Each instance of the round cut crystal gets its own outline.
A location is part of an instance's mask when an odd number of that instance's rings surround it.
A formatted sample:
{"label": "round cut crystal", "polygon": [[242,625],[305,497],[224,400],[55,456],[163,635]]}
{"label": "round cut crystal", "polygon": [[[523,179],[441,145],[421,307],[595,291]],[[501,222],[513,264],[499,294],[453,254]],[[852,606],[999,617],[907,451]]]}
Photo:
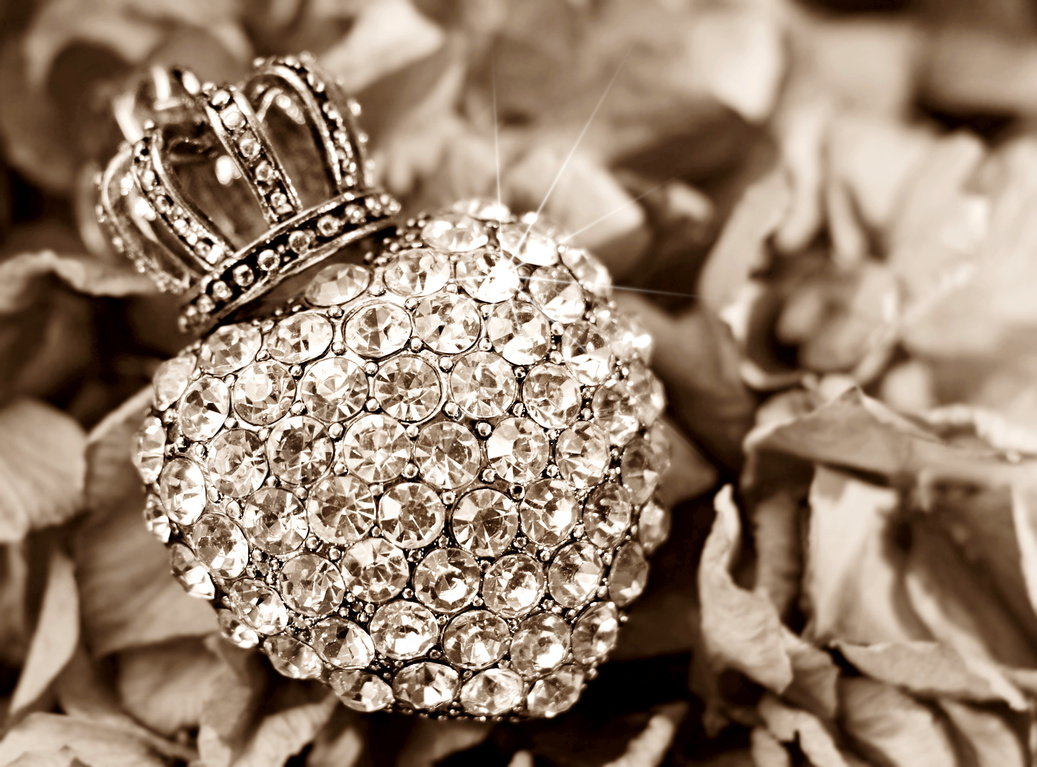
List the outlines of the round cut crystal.
{"label": "round cut crystal", "polygon": [[161,507],[155,496],[149,496],[143,511],[143,518],[148,531],[162,543],[168,543],[172,535],[172,529],[170,520]]}
{"label": "round cut crystal", "polygon": [[314,626],[311,641],[314,648],[330,665],[340,668],[362,668],[367,666],[373,661],[375,654],[374,644],[368,633],[356,624],[348,620],[332,617]]}
{"label": "round cut crystal", "polygon": [[347,430],[342,441],[344,460],[349,471],[367,482],[386,482],[400,475],[410,457],[411,443],[402,424],[390,417],[378,414],[372,414],[357,419]]}
{"label": "round cut crystal", "polygon": [[635,542],[628,542],[617,551],[613,560],[609,577],[609,597],[619,606],[626,606],[636,599],[643,591],[647,582],[649,566],[641,546]]}
{"label": "round cut crystal", "polygon": [[245,578],[233,582],[227,589],[230,605],[245,624],[262,634],[270,635],[282,632],[288,624],[288,613],[279,595],[261,581]]}
{"label": "round cut crystal", "polygon": [[572,632],[572,648],[575,659],[581,663],[589,665],[603,662],[616,646],[619,628],[619,620],[618,611],[612,602],[599,602],[588,608],[578,620]]}
{"label": "round cut crystal", "polygon": [[225,495],[237,498],[243,497],[259,488],[267,475],[268,467],[262,448],[262,441],[256,433],[241,429],[233,429],[222,433],[210,443],[207,465],[209,478],[216,490]]}
{"label": "round cut crystal", "polygon": [[418,482],[403,482],[392,487],[382,496],[378,504],[378,522],[385,538],[404,549],[421,548],[433,542],[441,533],[446,515],[445,507],[435,492],[428,485]]}
{"label": "round cut crystal", "polygon": [[344,304],[356,298],[366,290],[370,280],[370,271],[366,266],[355,264],[332,264],[321,269],[306,288],[305,299],[314,306],[326,307]]}
{"label": "round cut crystal", "polygon": [[296,382],[284,365],[271,360],[264,360],[250,365],[240,372],[234,384],[232,398],[235,413],[242,419],[251,424],[262,426],[268,425],[286,415],[294,399],[296,390]]}
{"label": "round cut crystal", "polygon": [[655,470],[661,476],[666,474],[671,464],[671,453],[672,443],[669,428],[664,421],[656,421],[651,427],[647,436],[652,455],[652,463]]}
{"label": "round cut crystal", "polygon": [[519,518],[514,501],[499,491],[488,488],[478,488],[462,497],[455,508],[451,517],[452,532],[459,546],[481,557],[498,557],[508,548],[518,529]]}
{"label": "round cut crystal", "polygon": [[160,475],[159,482],[159,497],[166,512],[172,520],[181,524],[190,524],[197,520],[206,507],[206,498],[203,472],[195,463],[185,458],[174,458],[166,464]]}
{"label": "round cut crystal", "polygon": [[528,224],[520,222],[510,222],[501,225],[498,234],[498,240],[502,248],[516,258],[525,263],[540,266],[549,266],[558,262],[558,248],[551,239],[543,233],[534,229]]}
{"label": "round cut crystal", "polygon": [[143,481],[149,484],[157,480],[161,471],[164,459],[164,451],[166,440],[166,432],[161,420],[156,417],[150,417],[145,419],[137,433],[136,442],[136,450],[133,457],[136,468]]}
{"label": "round cut crystal", "polygon": [[510,654],[513,667],[524,676],[528,678],[535,678],[558,667],[568,655],[570,639],[568,626],[562,618],[551,613],[539,613],[526,619],[521,623],[512,640]]}
{"label": "round cut crystal", "polygon": [[581,248],[567,248],[562,253],[561,258],[563,263],[576,277],[587,291],[600,298],[608,298],[611,293],[612,281],[607,268],[596,258]]}
{"label": "round cut crystal", "polygon": [[537,308],[528,302],[514,300],[495,305],[486,321],[487,336],[493,348],[509,362],[519,365],[530,365],[540,361],[551,350],[551,333],[548,320]]}
{"label": "round cut crystal", "polygon": [[481,571],[473,556],[464,550],[456,548],[446,548],[433,551],[415,568],[413,579],[414,592],[417,599],[430,608],[438,612],[453,613],[469,605],[478,593],[481,582]]}
{"label": "round cut crystal", "polygon": [[615,483],[606,483],[595,489],[585,500],[582,520],[588,539],[595,545],[605,549],[610,549],[619,545],[632,521],[633,509],[629,491]]}
{"label": "round cut crystal", "polygon": [[280,488],[265,487],[256,491],[245,505],[242,514],[241,523],[251,542],[267,553],[277,556],[288,554],[300,548],[308,533],[308,527],[300,501],[292,493]]}
{"label": "round cut crystal", "polygon": [[221,377],[240,369],[253,360],[262,346],[262,337],[259,329],[247,324],[233,324],[220,327],[208,336],[199,350],[198,365],[201,371]]}
{"label": "round cut crystal", "polygon": [[434,251],[421,248],[401,252],[386,266],[383,275],[385,285],[388,290],[403,297],[423,296],[440,291],[451,278],[451,265],[449,259]]}
{"label": "round cut crystal", "polygon": [[189,596],[202,599],[212,599],[215,595],[215,587],[209,574],[204,565],[187,546],[175,542],[170,548],[170,562],[171,572]]}
{"label": "round cut crystal", "polygon": [[609,338],[613,350],[619,360],[623,362],[649,363],[652,352],[653,339],[637,318],[628,314],[618,314],[608,310],[604,310],[598,313],[599,317],[598,323]]}
{"label": "round cut crystal", "polygon": [[451,293],[438,293],[422,300],[414,309],[414,319],[415,333],[430,349],[443,354],[456,354],[471,348],[479,338],[482,327],[482,320],[475,303],[466,297]]}
{"label": "round cut crystal", "polygon": [[249,557],[249,547],[244,535],[235,523],[222,514],[204,514],[190,528],[189,538],[196,555],[209,571],[222,578],[234,578],[242,573]]}
{"label": "round cut crystal", "polygon": [[313,418],[305,416],[293,416],[283,420],[273,427],[267,445],[267,456],[272,472],[285,482],[296,484],[313,482],[323,474],[330,464],[333,456],[333,445],[322,423]]}
{"label": "round cut crystal", "polygon": [[642,423],[647,426],[653,424],[660,416],[666,407],[665,391],[660,381],[649,369],[639,362],[629,364],[628,374],[626,380],[635,408]]}
{"label": "round cut crystal", "polygon": [[531,484],[527,489],[519,510],[522,530],[531,540],[540,546],[550,548],[558,545],[568,537],[577,521],[578,501],[566,482],[554,479],[542,479]]}
{"label": "round cut crystal", "polygon": [[520,277],[514,260],[508,256],[489,250],[480,250],[466,255],[455,265],[455,274],[457,281],[466,292],[477,300],[489,303],[497,303],[513,297],[518,291],[521,285]]}
{"label": "round cut crystal", "polygon": [[545,579],[542,568],[536,560],[524,554],[512,554],[497,560],[486,574],[483,589],[483,597],[488,608],[502,617],[513,618],[522,616],[530,612],[538,603],[544,591]]}
{"label": "round cut crystal", "polygon": [[477,475],[482,465],[481,446],[474,434],[461,424],[450,421],[439,421],[423,427],[414,443],[413,458],[423,478],[436,487],[447,489],[460,488],[470,483]]}
{"label": "round cut crystal", "polygon": [[400,306],[384,302],[372,302],[360,308],[349,317],[344,326],[344,338],[347,345],[360,355],[370,358],[380,358],[400,350],[405,346],[411,335],[411,319],[409,314]]}
{"label": "round cut crystal", "polygon": [[587,322],[580,321],[567,326],[562,336],[562,354],[566,365],[576,380],[583,384],[596,385],[603,383],[609,376],[614,360],[608,340],[597,327]]}
{"label": "round cut crystal", "polygon": [[508,207],[497,200],[482,198],[471,198],[455,202],[452,206],[452,210],[472,216],[483,220],[500,222],[511,217],[511,213]]}
{"label": "round cut crystal", "polygon": [[555,461],[563,477],[579,490],[598,484],[610,463],[609,440],[600,428],[588,421],[580,421],[560,434],[556,441]]}
{"label": "round cut crystal", "polygon": [[512,483],[524,483],[541,476],[550,456],[550,445],[542,428],[528,419],[515,417],[506,419],[497,424],[490,436],[486,441],[486,451],[489,464],[499,476]]}
{"label": "round cut crystal", "polygon": [[629,490],[634,504],[643,504],[653,495],[659,484],[661,478],[658,470],[654,462],[655,457],[651,448],[644,439],[636,439],[624,449],[621,461],[621,474],[623,485]]}
{"label": "round cut crystal", "polygon": [[267,639],[264,643],[264,648],[274,668],[283,675],[295,679],[311,679],[319,677],[323,668],[321,661],[314,649],[290,636],[282,635]]}
{"label": "round cut crystal", "polygon": [[381,538],[366,538],[351,546],[342,557],[341,563],[349,591],[355,596],[368,602],[381,603],[399,594],[407,584],[410,574],[407,561],[402,550]]}
{"label": "round cut crystal", "polygon": [[560,266],[548,266],[538,268],[529,279],[528,290],[534,301],[550,319],[564,323],[578,321],[583,315],[586,305],[583,289],[568,270]]}
{"label": "round cut crystal", "polygon": [[335,333],[330,321],[317,312],[302,312],[290,316],[278,322],[267,339],[267,348],[273,358],[288,365],[299,364],[317,358],[327,350]]}
{"label": "round cut crystal", "polygon": [[576,542],[562,548],[556,555],[549,569],[548,582],[551,595],[562,607],[573,608],[581,606],[594,596],[604,572],[604,564],[596,548],[587,542]]}
{"label": "round cut crystal", "polygon": [[536,717],[551,718],[571,708],[579,698],[585,676],[576,666],[568,665],[535,682],[527,698],[527,710],[529,714]]}
{"label": "round cut crystal", "polygon": [[310,527],[314,533],[327,542],[335,544],[350,544],[362,539],[374,523],[376,510],[374,497],[368,484],[351,475],[327,477],[314,486],[308,496],[305,505]]}
{"label": "round cut crystal", "polygon": [[452,399],[464,413],[474,418],[488,418],[504,414],[514,401],[517,391],[517,384],[513,368],[502,357],[490,352],[473,352],[458,359],[451,370],[450,387]]}
{"label": "round cut crystal", "polygon": [[655,501],[650,501],[641,509],[638,524],[639,539],[646,553],[651,554],[669,538],[672,521],[670,512],[667,508]]}
{"label": "round cut crystal", "polygon": [[592,410],[595,422],[608,433],[610,441],[613,445],[622,446],[628,443],[639,430],[640,424],[635,407],[626,383],[611,383],[597,388],[592,401]]}
{"label": "round cut crystal", "polygon": [[194,353],[184,352],[179,355],[168,360],[159,365],[153,378],[154,404],[157,409],[164,410],[170,407],[180,398],[190,382],[196,366],[196,359]]}
{"label": "round cut crystal", "polygon": [[397,672],[393,682],[393,690],[397,700],[416,709],[429,710],[440,708],[451,702],[456,695],[459,684],[459,677],[457,671],[443,664],[426,662],[422,662],[407,666]]}
{"label": "round cut crystal", "polygon": [[177,414],[181,432],[188,439],[203,441],[210,439],[218,433],[227,417],[230,407],[230,394],[227,385],[219,378],[206,376],[193,383],[184,394],[179,404]]}
{"label": "round cut crystal", "polygon": [[422,238],[426,244],[441,251],[452,252],[465,252],[484,246],[489,240],[484,226],[480,222],[465,214],[454,212],[445,212],[439,214],[423,226],[421,233]]}
{"label": "round cut crystal", "polygon": [[402,601],[395,601],[379,608],[371,620],[370,631],[375,647],[381,652],[393,659],[404,660],[420,657],[429,651],[435,643],[439,634],[439,628],[433,613],[423,606],[414,602]]}
{"label": "round cut crystal", "polygon": [[482,672],[466,682],[462,689],[460,698],[462,706],[467,713],[477,716],[498,716],[513,710],[520,702],[525,689],[522,678],[515,672],[507,669],[495,668]]}
{"label": "round cut crystal", "polygon": [[318,362],[311,366],[300,381],[300,398],[311,415],[327,423],[342,421],[358,413],[363,407],[368,395],[368,380],[361,367],[350,360],[340,357],[332,357]]}
{"label": "round cut crystal", "polygon": [[548,428],[564,429],[576,420],[582,405],[582,395],[579,384],[570,377],[563,366],[550,363],[543,363],[531,369],[523,382],[522,397],[530,417],[538,423]]}
{"label": "round cut crystal", "polygon": [[392,690],[388,684],[370,672],[354,669],[334,671],[328,678],[332,688],[344,705],[353,710],[364,712],[374,712],[385,708],[393,702]]}
{"label": "round cut crystal", "polygon": [[293,557],[285,562],[281,569],[279,580],[279,589],[287,604],[296,611],[308,616],[318,616],[327,615],[339,607],[345,594],[345,584],[339,568],[330,561],[312,553],[304,552]]}
{"label": "round cut crystal", "polygon": [[242,622],[235,613],[229,610],[219,610],[216,615],[223,636],[233,644],[244,649],[250,649],[256,647],[259,642],[259,636],[254,630]]}
{"label": "round cut crystal", "polygon": [[462,614],[453,619],[446,629],[443,636],[443,650],[445,658],[454,665],[469,669],[480,669],[491,665],[500,659],[508,649],[511,637],[507,624],[503,619],[486,610],[477,610]]}
{"label": "round cut crystal", "polygon": [[432,365],[419,357],[408,355],[393,358],[382,364],[373,380],[373,396],[388,414],[399,420],[413,422],[422,421],[436,412],[443,394],[438,372]]}

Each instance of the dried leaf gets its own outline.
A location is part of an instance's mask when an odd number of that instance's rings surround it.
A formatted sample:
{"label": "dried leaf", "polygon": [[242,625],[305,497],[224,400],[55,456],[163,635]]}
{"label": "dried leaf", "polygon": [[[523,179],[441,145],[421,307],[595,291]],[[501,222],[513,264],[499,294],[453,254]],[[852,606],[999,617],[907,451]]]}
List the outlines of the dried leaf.
{"label": "dried leaf", "polygon": [[766,724],[769,731],[782,743],[796,743],[814,767],[847,767],[847,763],[842,756],[832,736],[819,720],[807,712],[786,706],[771,694],[765,694],[758,705],[758,709]]}
{"label": "dried leaf", "polygon": [[56,758],[71,754],[80,764],[99,765],[106,767],[166,767],[166,761],[144,741],[131,732],[118,728],[80,720],[59,714],[33,713],[16,725],[0,740],[0,764],[10,764],[27,753]]}

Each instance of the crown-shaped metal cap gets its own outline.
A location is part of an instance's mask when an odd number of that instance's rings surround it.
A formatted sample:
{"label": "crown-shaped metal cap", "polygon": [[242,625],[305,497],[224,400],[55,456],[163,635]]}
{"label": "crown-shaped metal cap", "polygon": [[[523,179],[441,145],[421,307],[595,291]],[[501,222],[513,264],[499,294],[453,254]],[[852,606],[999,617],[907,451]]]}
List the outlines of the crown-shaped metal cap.
{"label": "crown-shaped metal cap", "polygon": [[184,295],[181,328],[201,333],[235,310],[263,295],[289,276],[296,274],[354,242],[394,224],[400,203],[370,184],[370,170],[365,155],[366,136],[357,128],[358,105],[340,93],[336,82],[318,72],[311,56],[258,59],[244,82],[221,86],[202,84],[187,69],[166,71],[166,101],[175,104],[172,119],[148,120],[138,141],[124,143],[100,178],[98,217],[114,246],[166,291]]}

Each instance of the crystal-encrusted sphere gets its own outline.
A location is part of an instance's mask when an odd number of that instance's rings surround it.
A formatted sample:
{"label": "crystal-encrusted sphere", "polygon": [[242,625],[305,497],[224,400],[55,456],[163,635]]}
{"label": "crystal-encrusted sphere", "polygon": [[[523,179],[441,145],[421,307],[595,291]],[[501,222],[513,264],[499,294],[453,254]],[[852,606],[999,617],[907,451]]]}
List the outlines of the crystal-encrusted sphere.
{"label": "crystal-encrusted sphere", "polygon": [[351,709],[417,711],[432,717],[552,717],[568,709],[614,647],[627,607],[645,588],[651,554],[667,537],[670,516],[655,494],[668,463],[668,444],[658,419],[664,406],[661,384],[647,367],[651,339],[612,302],[609,273],[594,257],[494,205],[471,202],[400,226],[370,248],[364,264],[333,261],[301,277],[299,293],[261,318],[223,324],[157,370],[152,409],[137,437],[136,464],[148,488],[147,525],[170,547],[173,572],[190,595],[215,602],[226,638],[243,647],[259,646],[280,674],[325,682]]}

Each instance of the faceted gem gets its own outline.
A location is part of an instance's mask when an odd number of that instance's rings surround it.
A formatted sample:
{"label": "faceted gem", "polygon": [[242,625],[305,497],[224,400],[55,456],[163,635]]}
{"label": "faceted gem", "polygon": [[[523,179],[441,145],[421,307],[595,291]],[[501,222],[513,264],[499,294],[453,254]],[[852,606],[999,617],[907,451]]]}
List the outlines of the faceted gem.
{"label": "faceted gem", "polygon": [[333,444],[321,422],[306,416],[292,416],[281,421],[273,427],[267,445],[267,455],[272,472],[286,482],[297,484],[313,482],[323,474],[330,464],[333,456]]}
{"label": "faceted gem", "polygon": [[495,303],[507,300],[517,293],[521,285],[520,277],[514,260],[508,256],[489,250],[480,250],[464,256],[455,266],[455,276],[457,281],[466,292],[477,300],[489,303]]}
{"label": "faceted gem", "polygon": [[246,578],[235,581],[227,588],[228,596],[231,606],[242,620],[250,627],[262,634],[270,635],[282,632],[287,625],[288,615],[280,596],[261,581]]}
{"label": "faceted gem", "polygon": [[287,604],[297,612],[310,616],[326,615],[339,607],[345,594],[345,584],[339,568],[327,559],[308,552],[304,552],[286,561],[280,570],[279,589]]}
{"label": "faceted gem", "polygon": [[235,645],[244,649],[250,649],[256,647],[259,642],[259,636],[254,630],[242,622],[235,613],[229,610],[218,610],[217,619],[224,637]]}
{"label": "faceted gem", "polygon": [[572,646],[574,657],[578,662],[589,665],[603,662],[616,646],[619,628],[619,616],[615,605],[610,602],[599,602],[588,608],[578,620],[572,632]]}
{"label": "faceted gem", "polygon": [[164,451],[166,440],[166,432],[161,420],[156,417],[150,417],[145,419],[137,433],[136,444],[136,450],[133,456],[135,467],[144,482],[150,484],[157,480],[161,471],[164,460]]}
{"label": "faceted gem", "polygon": [[606,298],[611,294],[612,280],[607,268],[596,258],[581,248],[567,248],[562,253],[561,258],[563,263],[572,272],[587,291],[600,298]]}
{"label": "faceted gem", "polygon": [[160,504],[155,496],[149,496],[143,512],[144,522],[148,531],[162,543],[168,543],[172,534],[172,529],[170,519],[165,513]]}
{"label": "faceted gem", "polygon": [[355,596],[368,602],[381,603],[399,594],[407,584],[410,575],[409,566],[402,550],[381,538],[367,538],[351,546],[342,557],[341,563],[349,591]]}
{"label": "faceted gem", "polygon": [[171,572],[189,596],[202,599],[213,599],[215,595],[215,588],[211,578],[204,565],[187,546],[175,542],[170,548],[170,558]]}
{"label": "faceted gem", "polygon": [[457,544],[479,557],[498,557],[508,548],[518,529],[519,518],[514,501],[499,491],[488,488],[479,488],[463,496],[457,504],[451,518],[452,531]]}
{"label": "faceted gem", "polygon": [[418,482],[404,482],[394,486],[385,492],[378,503],[378,522],[384,537],[402,548],[421,548],[430,544],[440,535],[446,516],[446,509],[439,497],[428,485]]}
{"label": "faceted gem", "polygon": [[450,388],[453,401],[469,416],[482,419],[504,414],[514,401],[517,391],[517,384],[513,368],[502,357],[490,352],[473,352],[458,359],[451,370]]}
{"label": "faceted gem", "polygon": [[433,551],[414,569],[413,584],[416,598],[434,611],[450,613],[455,612],[469,605],[477,595],[481,584],[481,571],[474,557],[466,551],[456,548],[446,548]]}
{"label": "faceted gem", "polygon": [[457,694],[459,679],[457,671],[443,664],[426,662],[422,662],[407,666],[397,672],[393,682],[393,690],[397,700],[416,709],[429,710],[440,708],[452,701]]}
{"label": "faceted gem", "polygon": [[305,292],[305,298],[311,305],[323,307],[345,304],[362,294],[368,286],[370,279],[370,270],[363,265],[351,264],[333,264],[323,268],[312,280]]}
{"label": "faceted gem", "polygon": [[504,655],[508,648],[511,637],[508,627],[504,620],[484,609],[465,613],[453,619],[446,629],[443,636],[443,649],[445,658],[454,665],[469,669],[479,669],[492,665]]}
{"label": "faceted gem", "polygon": [[524,676],[528,678],[535,678],[561,665],[568,654],[570,640],[568,626],[562,618],[551,613],[539,613],[526,619],[521,623],[512,640],[510,655],[513,667]]}
{"label": "faceted gem", "polygon": [[671,513],[667,508],[655,501],[650,501],[641,510],[638,522],[639,539],[646,553],[651,554],[668,539],[672,522]]}
{"label": "faceted gem", "polygon": [[159,477],[159,497],[166,512],[174,521],[183,524],[190,524],[197,520],[205,509],[206,498],[203,472],[195,463],[185,458],[174,458],[166,464]]}
{"label": "faceted gem", "polygon": [[548,573],[548,582],[551,595],[562,607],[573,608],[581,606],[594,596],[604,573],[604,564],[596,548],[591,544],[584,542],[577,542],[562,548],[555,556]]}
{"label": "faceted gem", "polygon": [[535,682],[527,698],[527,710],[530,715],[536,717],[551,718],[571,708],[578,699],[583,685],[584,675],[576,666],[568,665]]}
{"label": "faceted gem", "polygon": [[264,649],[275,669],[284,676],[295,679],[311,679],[319,677],[323,668],[321,661],[314,649],[290,636],[282,635],[269,638],[264,643]]}
{"label": "faceted gem", "polygon": [[362,668],[367,666],[373,661],[375,653],[374,644],[368,633],[352,621],[332,617],[314,626],[311,641],[312,645],[325,661],[338,668]]}
{"label": "faceted gem", "polygon": [[529,279],[528,290],[534,301],[550,319],[564,323],[576,321],[582,317],[586,307],[583,289],[568,270],[559,266],[548,266],[538,268]]}
{"label": "faceted gem", "polygon": [[450,421],[438,421],[424,427],[414,442],[413,458],[423,478],[436,487],[447,489],[457,489],[469,484],[477,475],[482,465],[481,445],[474,434],[463,425]]}
{"label": "faceted gem", "polygon": [[301,502],[292,493],[280,488],[266,487],[257,490],[245,505],[242,513],[241,524],[252,543],[268,553],[277,556],[284,555],[296,550],[301,546],[308,533],[308,527]]}
{"label": "faceted gem", "polygon": [[400,350],[405,346],[411,335],[411,319],[406,310],[399,306],[384,302],[373,302],[363,306],[350,316],[344,325],[344,338],[346,343],[352,350],[365,357],[379,358]]}
{"label": "faceted gem", "polygon": [[496,425],[486,443],[486,452],[489,463],[496,473],[510,483],[525,483],[540,476],[547,464],[550,454],[550,446],[546,435],[541,427],[527,418],[507,418]]}
{"label": "faceted gem", "polygon": [[542,479],[531,484],[527,489],[519,510],[522,530],[531,540],[540,546],[550,548],[558,545],[568,537],[577,521],[578,509],[578,501],[566,482],[554,479]]}
{"label": "faceted gem", "polygon": [[666,474],[671,464],[671,453],[672,443],[668,425],[663,421],[656,421],[651,427],[647,436],[652,455],[651,463],[656,472],[661,476]]}
{"label": "faceted gem", "polygon": [[556,440],[555,461],[563,477],[579,490],[598,484],[610,463],[609,444],[608,439],[602,430],[589,421],[581,421],[563,432]]}
{"label": "faceted gem", "polygon": [[197,557],[212,573],[223,578],[234,578],[242,573],[249,557],[249,547],[244,535],[235,523],[222,514],[205,514],[191,526],[189,535],[190,541]]}
{"label": "faceted gem", "polygon": [[332,688],[344,705],[353,710],[364,712],[374,712],[385,708],[393,702],[393,694],[389,685],[370,672],[353,669],[334,671],[328,678]]}
{"label": "faceted gem", "polygon": [[630,363],[626,382],[632,397],[638,416],[643,424],[650,425],[656,421],[665,409],[666,400],[665,391],[660,381],[649,369],[639,362]]}
{"label": "faceted gem", "polygon": [[483,597],[488,608],[502,617],[509,618],[519,617],[528,613],[538,604],[544,591],[545,579],[542,568],[536,560],[524,554],[516,554],[506,556],[496,561],[486,574],[483,587]]}
{"label": "faceted gem", "polygon": [[578,382],[589,385],[597,385],[602,383],[609,377],[614,360],[607,339],[596,326],[580,321],[567,326],[562,336],[562,355],[566,365]]}
{"label": "faceted gem", "polygon": [[598,324],[609,338],[613,350],[619,360],[623,363],[637,361],[648,364],[652,353],[653,339],[636,317],[625,313],[619,314],[606,310],[599,312]]}
{"label": "faceted gem", "polygon": [[393,358],[382,364],[373,380],[373,396],[388,414],[400,420],[414,422],[424,420],[437,411],[442,395],[442,389],[438,372],[432,365],[419,357],[408,355]]}
{"label": "faceted gem", "polygon": [[649,565],[645,558],[643,548],[637,542],[628,542],[615,553],[609,577],[609,597],[619,606],[627,606],[641,594],[646,586],[649,570]]}
{"label": "faceted gem", "polygon": [[451,293],[438,293],[422,300],[414,309],[414,324],[415,334],[431,349],[442,354],[456,354],[471,348],[479,338],[482,327],[481,316],[474,302],[463,296]]}
{"label": "faceted gem", "polygon": [[482,198],[473,198],[455,202],[452,206],[452,210],[489,221],[502,221],[510,218],[511,213],[508,207],[499,201]]}
{"label": "faceted gem", "polygon": [[205,339],[199,351],[198,364],[201,371],[215,376],[222,377],[243,367],[254,359],[262,344],[262,337],[259,329],[247,324],[233,324],[219,327]]}
{"label": "faceted gem", "polygon": [[295,397],[296,383],[286,366],[271,360],[265,360],[248,365],[238,376],[233,388],[232,400],[236,414],[246,422],[260,426],[268,425],[286,415]]}
{"label": "faceted gem", "polygon": [[612,549],[619,545],[632,521],[633,509],[629,491],[620,485],[611,482],[594,489],[585,502],[582,520],[588,539],[595,545],[604,549]]}
{"label": "faceted gem", "polygon": [[350,360],[340,357],[333,357],[317,362],[309,367],[299,384],[300,397],[309,414],[327,423],[343,421],[359,412],[366,402],[368,393],[368,380],[361,367]]}
{"label": "faceted gem", "polygon": [[451,278],[451,265],[449,259],[434,251],[421,248],[401,252],[385,267],[383,278],[386,288],[390,291],[403,297],[423,296],[440,291]]}
{"label": "faceted gem", "polygon": [[433,613],[423,606],[414,602],[400,600],[392,602],[379,608],[370,622],[370,632],[376,648],[387,656],[399,660],[405,660],[420,657],[431,649],[439,635],[439,628]]}
{"label": "faceted gem", "polygon": [[160,364],[153,378],[154,404],[157,409],[164,410],[171,406],[180,398],[187,387],[193,375],[196,364],[195,354],[188,352],[184,352]]}
{"label": "faceted gem", "polygon": [[550,363],[543,363],[531,369],[523,382],[522,397],[530,417],[538,423],[548,428],[564,429],[576,420],[582,405],[582,394],[578,383],[570,377],[563,366]]}
{"label": "faceted gem", "polygon": [[189,439],[203,441],[210,439],[220,430],[229,412],[230,404],[230,394],[227,386],[221,379],[207,376],[200,379],[190,386],[184,394],[179,404],[177,414],[182,434]]}
{"label": "faceted gem", "polygon": [[209,449],[207,464],[209,478],[216,490],[225,495],[238,498],[246,496],[260,487],[267,474],[267,463],[262,451],[262,441],[256,433],[242,429],[234,429],[223,432],[211,442]]}
{"label": "faceted gem", "polygon": [[487,335],[494,350],[511,363],[519,365],[530,365],[540,361],[551,350],[551,333],[549,321],[537,308],[528,302],[515,300],[495,305],[486,321]]}
{"label": "faceted gem", "polygon": [[323,316],[315,312],[300,312],[286,318],[277,323],[267,340],[267,348],[274,359],[289,365],[298,364],[317,358],[329,348],[335,332],[330,322]]}
{"label": "faceted gem", "polygon": [[374,523],[376,510],[374,497],[368,484],[352,475],[326,477],[312,488],[305,502],[306,510],[311,530],[322,539],[332,544],[349,544],[361,540]]}
{"label": "faceted gem", "polygon": [[510,222],[501,225],[498,234],[498,240],[504,250],[524,263],[540,266],[549,266],[558,262],[558,249],[551,239],[541,232],[534,229],[528,224],[520,222]]}
{"label": "faceted gem", "polygon": [[371,414],[357,419],[347,430],[342,441],[343,457],[349,471],[367,482],[386,482],[400,475],[410,457],[411,443],[402,424],[390,417],[378,414]]}
{"label": "faceted gem", "polygon": [[488,236],[482,224],[469,216],[454,212],[439,213],[435,218],[425,224],[421,231],[422,238],[426,244],[441,251],[452,252],[466,252],[485,245],[488,241]]}
{"label": "faceted gem", "polygon": [[467,713],[478,716],[498,716],[513,710],[521,701],[525,688],[521,676],[508,669],[494,668],[476,675],[465,684],[461,691],[461,704]]}
{"label": "faceted gem", "polygon": [[627,385],[621,382],[608,384],[598,387],[592,400],[592,410],[595,422],[608,433],[610,441],[613,445],[622,446],[628,443],[641,427],[636,410]]}
{"label": "faceted gem", "polygon": [[654,456],[650,447],[645,440],[639,439],[634,441],[624,449],[621,461],[621,474],[623,485],[629,490],[634,504],[641,504],[645,502],[653,495],[659,484],[661,477],[654,463]]}

